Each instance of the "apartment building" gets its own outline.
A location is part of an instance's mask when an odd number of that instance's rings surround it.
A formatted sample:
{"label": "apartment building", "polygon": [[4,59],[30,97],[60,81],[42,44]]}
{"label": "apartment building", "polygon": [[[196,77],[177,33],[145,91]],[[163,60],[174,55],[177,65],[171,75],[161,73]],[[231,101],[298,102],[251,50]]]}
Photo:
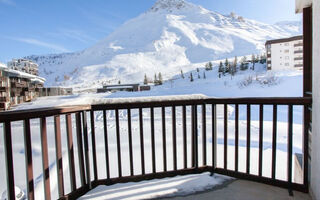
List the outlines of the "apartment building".
{"label": "apartment building", "polygon": [[31,74],[9,68],[3,64],[0,63],[0,110],[7,110],[12,106],[20,103],[30,101],[35,98],[39,96],[39,93],[43,86],[45,79],[41,77]]}
{"label": "apartment building", "polygon": [[13,60],[7,63],[8,68],[15,70],[21,71],[27,73],[38,76],[38,64],[35,63],[29,60],[25,59],[11,59]]}
{"label": "apartment building", "polygon": [[302,35],[300,36],[296,36],[292,37],[266,41],[267,63],[267,69],[270,70],[280,70],[285,69],[302,68],[303,66],[303,37]]}

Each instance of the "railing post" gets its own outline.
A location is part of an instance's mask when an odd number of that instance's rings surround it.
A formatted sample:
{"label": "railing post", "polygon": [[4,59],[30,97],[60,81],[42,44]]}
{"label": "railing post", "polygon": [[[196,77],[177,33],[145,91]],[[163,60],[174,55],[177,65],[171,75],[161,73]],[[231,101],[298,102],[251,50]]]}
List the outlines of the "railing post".
{"label": "railing post", "polygon": [[26,175],[27,183],[26,181],[27,187],[27,196],[30,200],[34,199],[34,184],[33,175],[32,156],[31,135],[30,124],[30,119],[25,119],[24,122],[24,137],[25,149],[26,167]]}
{"label": "railing post", "polygon": [[227,104],[224,104],[224,169],[227,169],[228,151],[228,109]]}
{"label": "railing post", "polygon": [[290,105],[288,107],[288,138],[287,136],[288,142],[287,150],[288,156],[287,161],[288,165],[287,172],[288,172],[287,177],[288,175],[289,192],[290,196],[293,196],[292,187],[292,157],[293,135],[293,107],[294,106]]}
{"label": "railing post", "polygon": [[83,151],[83,144],[82,133],[81,116],[80,112],[77,112],[76,115],[76,124],[77,138],[78,156],[79,161],[80,173],[81,186],[84,186],[86,181],[85,178],[84,160]]}
{"label": "railing post", "polygon": [[207,164],[207,153],[206,149],[207,151],[206,138],[207,138],[206,135],[206,104],[202,104],[202,152],[203,156],[202,158],[203,162],[203,166],[206,166]]}
{"label": "railing post", "polygon": [[212,176],[214,172],[216,167],[217,147],[217,113],[216,104],[212,104],[212,166],[213,170],[212,171]]}
{"label": "railing post", "polygon": [[85,158],[86,174],[87,184],[89,185],[89,189],[91,189],[92,188],[91,183],[90,169],[89,152],[88,138],[88,134],[87,117],[87,112],[85,111],[82,112],[83,119],[83,123],[84,141]]}
{"label": "railing post", "polygon": [[172,106],[172,135],[173,151],[173,167],[176,172],[177,169],[177,149],[176,132],[176,107],[174,106]]}
{"label": "railing post", "polygon": [[61,140],[61,135],[60,120],[60,116],[58,115],[56,116],[54,116],[54,123],[55,137],[56,157],[57,173],[58,189],[59,197],[63,197],[64,195],[64,190],[63,171],[63,164]]}
{"label": "railing post", "polygon": [[66,117],[66,127],[67,135],[68,151],[68,155],[69,169],[70,177],[71,191],[75,191],[76,189],[76,179],[75,172],[74,155],[74,148],[72,132],[72,125],[71,114],[68,114],[64,117]]}
{"label": "railing post", "polygon": [[13,157],[12,150],[12,142],[11,127],[11,123],[10,121],[6,121],[4,124],[4,139],[5,159],[6,167],[7,191],[7,196],[8,200],[13,200],[15,199],[15,195],[14,176]]}
{"label": "railing post", "polygon": [[98,178],[97,162],[96,153],[96,149],[95,132],[95,119],[94,112],[92,109],[90,112],[90,116],[91,132],[92,152],[93,164],[94,180],[97,180]]}
{"label": "railing post", "polygon": [[48,155],[48,144],[47,137],[46,118],[44,117],[42,118],[40,118],[40,133],[41,141],[42,157],[43,175],[44,191],[44,195],[46,200],[50,200],[51,199],[50,180],[50,173]]}
{"label": "railing post", "polygon": [[117,151],[118,167],[118,176],[121,177],[122,177],[122,171],[121,154],[121,149],[120,132],[120,128],[119,115],[119,111],[117,108],[115,111],[116,127],[116,143]]}

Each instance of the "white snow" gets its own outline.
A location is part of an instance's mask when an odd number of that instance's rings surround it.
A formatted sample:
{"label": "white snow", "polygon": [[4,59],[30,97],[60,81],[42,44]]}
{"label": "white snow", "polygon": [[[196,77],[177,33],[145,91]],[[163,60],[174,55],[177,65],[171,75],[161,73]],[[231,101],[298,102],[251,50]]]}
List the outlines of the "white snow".
{"label": "white snow", "polygon": [[250,55],[254,53],[261,53],[264,49],[265,40],[287,37],[301,34],[301,22],[282,22],[278,24],[271,25],[240,17],[236,15],[223,15],[182,0],[168,1],[160,0],[149,10],[126,22],[105,38],[93,46],[79,52],[42,56],[33,56],[27,57],[38,63],[40,75],[47,79],[46,85],[61,85],[70,86],[77,90],[95,87],[99,87],[104,83],[116,83],[120,80],[124,83],[142,82],[145,73],[151,78],[156,73],[161,72],[163,76],[169,78],[183,70],[187,71],[194,69],[194,65],[201,65],[201,63],[233,56]]}
{"label": "white snow", "polygon": [[144,181],[137,183],[131,183],[117,184],[109,186],[99,186],[78,199],[81,200],[88,200],[93,199],[98,200],[109,199],[107,200],[125,199],[130,200],[143,199],[160,198],[176,196],[182,196],[211,189],[215,186],[221,184],[227,180],[232,178],[220,175],[210,176],[210,172],[197,175],[192,175],[178,176],[171,178],[157,179],[148,181]]}

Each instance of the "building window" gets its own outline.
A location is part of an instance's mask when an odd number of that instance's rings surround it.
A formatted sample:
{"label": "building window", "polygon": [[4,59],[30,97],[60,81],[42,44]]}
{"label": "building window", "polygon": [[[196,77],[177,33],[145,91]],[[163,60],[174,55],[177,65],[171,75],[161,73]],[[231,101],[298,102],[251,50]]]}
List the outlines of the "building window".
{"label": "building window", "polygon": [[285,43],[285,46],[289,46],[289,43]]}
{"label": "building window", "polygon": [[285,66],[289,66],[289,63],[285,63]]}
{"label": "building window", "polygon": [[289,56],[285,56],[285,59],[288,60],[289,60]]}
{"label": "building window", "polygon": [[283,51],[285,52],[283,53],[289,53],[289,50],[287,49]]}

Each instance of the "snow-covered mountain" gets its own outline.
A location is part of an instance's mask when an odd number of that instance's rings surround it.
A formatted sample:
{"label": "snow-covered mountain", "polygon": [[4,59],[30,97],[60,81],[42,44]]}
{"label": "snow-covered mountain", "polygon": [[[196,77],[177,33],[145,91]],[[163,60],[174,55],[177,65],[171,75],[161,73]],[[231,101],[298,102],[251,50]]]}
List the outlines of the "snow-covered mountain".
{"label": "snow-covered mountain", "polygon": [[301,23],[291,22],[282,22],[278,24],[271,25],[244,18],[233,13],[229,15],[223,15],[206,9],[183,0],[158,0],[152,8],[137,17],[126,22],[100,42],[80,52],[28,57],[38,63],[40,75],[47,79],[47,85],[68,85],[79,88],[100,87],[102,82],[131,82],[142,82],[145,73],[150,77],[159,72],[168,77],[182,70],[187,70],[195,68],[193,64],[230,57],[260,53],[264,48],[264,44],[267,39],[280,38],[301,34]]}

